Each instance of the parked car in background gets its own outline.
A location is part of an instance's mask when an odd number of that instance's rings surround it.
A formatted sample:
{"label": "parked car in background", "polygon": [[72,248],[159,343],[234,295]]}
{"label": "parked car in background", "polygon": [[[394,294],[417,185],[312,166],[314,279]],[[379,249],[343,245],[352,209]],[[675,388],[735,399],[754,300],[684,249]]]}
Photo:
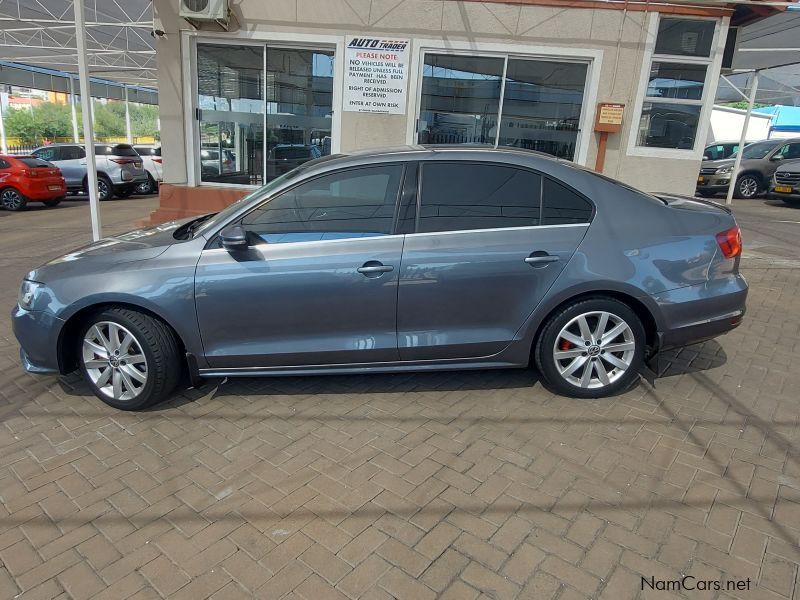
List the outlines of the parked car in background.
{"label": "parked car in background", "polygon": [[162,178],[163,170],[161,152],[161,147],[153,145],[134,145],[134,148],[142,159],[143,163],[143,167],[148,176],[147,181],[140,184],[136,187],[136,192],[140,194],[151,194],[157,191]]}
{"label": "parked car in background", "polygon": [[235,158],[231,150],[214,148],[201,148],[201,170],[203,176],[217,176],[228,173],[232,173],[236,171]]}
{"label": "parked car in background", "polygon": [[742,246],[739,227],[730,211],[714,203],[679,196],[646,194],[565,161],[535,152],[512,149],[425,148],[417,146],[315,160],[273,181],[220,212],[107,238],[31,271],[23,280],[12,321],[26,370],[41,373],[80,371],[101,400],[119,409],[138,410],[168,396],[185,370],[190,378],[463,369],[527,367],[532,360],[552,390],[575,397],[594,398],[620,393],[637,381],[643,364],[663,349],[716,337],[738,326],[744,316],[747,284],[738,271]]}
{"label": "parked car in background", "polygon": [[716,142],[713,144],[706,146],[703,152],[703,160],[718,160],[728,158],[734,155],[739,150],[739,144],[738,140],[733,142]]}
{"label": "parked car in background", "polygon": [[770,197],[779,199],[792,206],[800,206],[800,160],[793,160],[781,165],[775,172],[770,188]]}
{"label": "parked car in background", "polygon": [[290,171],[304,163],[322,156],[322,151],[318,146],[311,144],[281,144],[272,148],[269,153],[267,159],[267,176],[271,179],[279,176]]}
{"label": "parked car in background", "polygon": [[[747,145],[742,151],[742,157],[739,171],[735,176],[734,197],[749,199],[756,197],[759,193],[767,191],[774,173],[784,159],[800,158],[800,138],[758,141]],[[708,197],[727,191],[735,161],[735,156],[726,159],[716,160],[704,160],[701,164],[696,187],[697,194]]]}
{"label": "parked car in background", "polygon": [[54,165],[33,156],[14,156],[0,155],[0,206],[7,210],[16,211],[24,209],[28,202],[41,202],[46,206],[50,207],[58,205],[67,193],[65,181],[58,168]]}
{"label": "parked car in background", "polygon": [[[147,175],[143,168],[143,163],[141,158],[130,144],[95,144],[95,150],[98,179],[98,196],[101,201],[108,200],[115,196],[119,198],[126,198],[133,194],[138,185],[147,180]],[[88,183],[85,146],[78,144],[66,144],[53,144],[37,148],[31,154],[41,159],[55,164],[61,171],[70,192],[88,192]]]}

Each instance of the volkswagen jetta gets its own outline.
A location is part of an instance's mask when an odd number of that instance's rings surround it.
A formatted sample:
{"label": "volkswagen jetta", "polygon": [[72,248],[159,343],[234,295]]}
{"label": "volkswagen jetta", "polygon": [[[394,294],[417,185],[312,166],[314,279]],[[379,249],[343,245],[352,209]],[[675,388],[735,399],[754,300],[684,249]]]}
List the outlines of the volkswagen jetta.
{"label": "volkswagen jetta", "polygon": [[730,211],[711,202],[670,195],[651,196],[572,164],[532,152],[510,149],[408,147],[321,158],[298,167],[217,214],[157,226],[105,239],[54,260],[30,272],[22,284],[13,320],[25,369],[38,373],[65,373],[79,369],[96,395],[115,408],[140,409],[170,395],[185,369],[191,378],[481,368],[526,367],[533,361],[552,390],[575,397],[592,398],[618,393],[633,385],[644,363],[662,349],[718,336],[737,326],[744,315],[747,286],[739,271],[742,236]]}

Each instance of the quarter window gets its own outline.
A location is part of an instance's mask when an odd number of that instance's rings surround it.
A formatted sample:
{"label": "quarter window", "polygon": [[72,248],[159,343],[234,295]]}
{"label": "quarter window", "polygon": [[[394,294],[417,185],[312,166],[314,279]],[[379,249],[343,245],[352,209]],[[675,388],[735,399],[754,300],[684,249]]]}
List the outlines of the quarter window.
{"label": "quarter window", "polygon": [[528,170],[498,165],[467,163],[430,163],[423,165],[422,176],[421,212],[419,216],[418,232],[430,232],[536,226],[540,224],[541,202],[541,176]]}
{"label": "quarter window", "polygon": [[695,147],[701,111],[706,93],[706,81],[712,60],[712,50],[716,21],[673,18],[660,18],[654,53],[649,64],[650,73],[641,109],[636,142],[638,146],[679,149],[691,149]]}
{"label": "quarter window", "polygon": [[593,208],[589,202],[575,192],[563,185],[550,179],[545,179],[543,187],[544,202],[542,218],[542,225],[551,225],[585,223],[590,222]]}
{"label": "quarter window", "polygon": [[247,231],[268,243],[281,243],[369,237],[391,234],[396,206],[404,167],[398,164],[386,165],[346,170],[322,176],[301,184],[273,199],[264,203],[244,218],[242,222]]}

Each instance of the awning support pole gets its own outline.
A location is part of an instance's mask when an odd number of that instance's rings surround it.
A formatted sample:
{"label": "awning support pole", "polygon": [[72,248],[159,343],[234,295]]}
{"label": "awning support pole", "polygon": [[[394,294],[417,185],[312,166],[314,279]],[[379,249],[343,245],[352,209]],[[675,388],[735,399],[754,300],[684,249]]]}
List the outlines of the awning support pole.
{"label": "awning support pole", "polygon": [[741,135],[739,142],[739,149],[736,156],[727,191],[726,204],[731,205],[743,153],[746,140],[747,132],[758,88],[759,80],[759,71],[755,70],[752,83],[748,99],[748,106]]}
{"label": "awning support pole", "polygon": [[73,0],[77,49],[78,68],[80,91],[82,100],[81,105],[83,121],[84,143],[86,155],[88,186],[92,231],[92,238],[95,242],[101,238],[101,228],[97,182],[97,173],[95,155],[90,83],[88,71],[87,58],[88,58],[85,33],[85,18],[83,0]]}
{"label": "awning support pole", "polygon": [[129,105],[129,93],[128,86],[124,85],[125,116],[126,131],[127,143],[132,145],[133,141],[131,127],[131,123]]}
{"label": "awning support pole", "polygon": [[74,143],[79,143],[80,139],[79,134],[76,106],[77,101],[74,89],[74,78],[70,76],[70,94],[71,116],[73,135],[73,139]]}
{"label": "awning support pole", "polygon": [[2,100],[0,100],[0,150],[4,154],[8,154],[7,142],[4,123],[3,116],[3,111]]}

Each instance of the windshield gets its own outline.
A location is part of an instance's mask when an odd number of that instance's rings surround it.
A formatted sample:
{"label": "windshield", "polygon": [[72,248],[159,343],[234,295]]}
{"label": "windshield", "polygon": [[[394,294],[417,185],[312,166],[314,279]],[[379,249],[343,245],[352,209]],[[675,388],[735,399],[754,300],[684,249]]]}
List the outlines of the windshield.
{"label": "windshield", "polygon": [[223,222],[249,201],[256,198],[268,196],[272,190],[276,189],[286,181],[295,177],[303,171],[303,167],[299,167],[280,176],[261,187],[217,213],[212,217],[201,223],[194,232],[195,235],[200,234],[212,228],[219,223]]}
{"label": "windshield", "polygon": [[748,145],[742,150],[742,159],[763,159],[770,151],[776,147],[775,142],[765,142],[763,143],[756,143]]}

